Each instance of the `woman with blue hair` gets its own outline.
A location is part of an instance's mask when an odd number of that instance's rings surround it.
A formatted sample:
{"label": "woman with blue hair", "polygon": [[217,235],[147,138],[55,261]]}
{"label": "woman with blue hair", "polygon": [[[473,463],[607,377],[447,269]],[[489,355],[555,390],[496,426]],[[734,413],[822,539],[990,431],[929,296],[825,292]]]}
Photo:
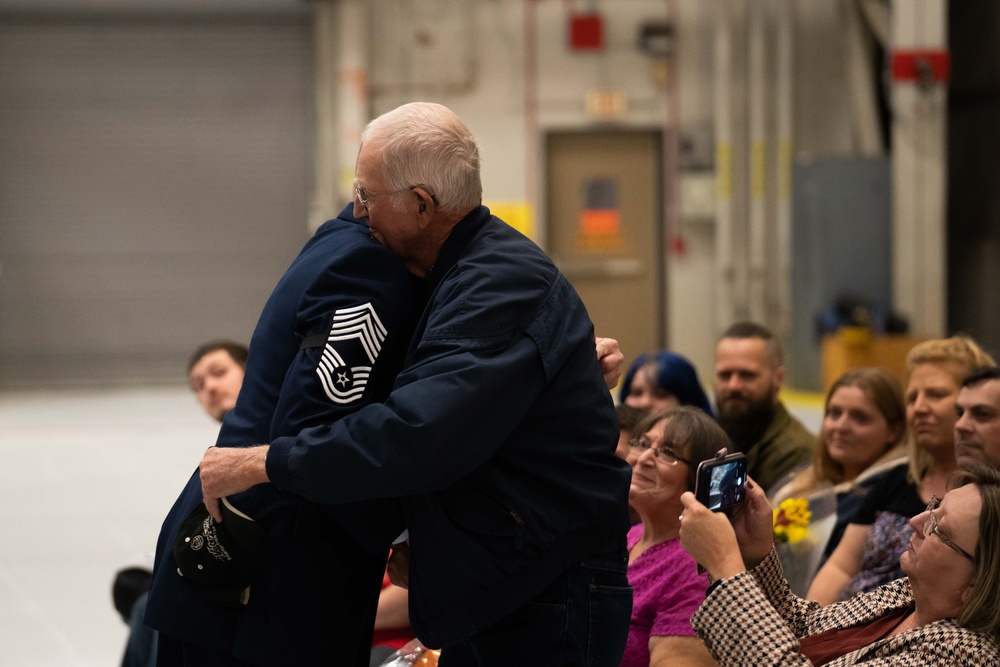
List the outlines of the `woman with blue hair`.
{"label": "woman with blue hair", "polygon": [[666,350],[662,350],[653,354],[642,354],[634,360],[624,377],[619,396],[619,402],[633,407],[656,412],[679,406],[693,406],[701,409],[709,415],[713,415],[710,403],[700,383],[694,366],[684,357]]}

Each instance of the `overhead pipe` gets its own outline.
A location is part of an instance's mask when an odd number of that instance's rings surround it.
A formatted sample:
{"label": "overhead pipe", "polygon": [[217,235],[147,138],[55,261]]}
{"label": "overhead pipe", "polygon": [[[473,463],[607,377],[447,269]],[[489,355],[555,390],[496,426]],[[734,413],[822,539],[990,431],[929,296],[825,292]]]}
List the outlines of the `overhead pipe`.
{"label": "overhead pipe", "polygon": [[863,156],[876,156],[884,153],[884,143],[878,113],[878,104],[875,93],[877,84],[872,66],[873,58],[873,40],[867,28],[866,20],[856,0],[842,0],[842,11],[845,21],[846,60],[856,153]]}
{"label": "overhead pipe", "polygon": [[[663,150],[664,214],[667,250],[676,255],[682,255],[685,250],[681,225],[680,152],[681,116],[678,55],[673,58],[674,66],[673,71],[668,73],[666,84],[666,112],[664,122]],[[677,0],[665,0],[667,16],[666,21],[668,25],[672,23],[676,30],[680,23],[679,9]]]}
{"label": "overhead pipe", "polygon": [[776,25],[776,78],[775,82],[776,104],[775,217],[775,263],[776,269],[773,281],[774,307],[774,327],[779,340],[786,344],[790,343],[791,331],[791,296],[792,274],[791,263],[792,201],[793,112],[795,0],[778,0],[775,13]]}
{"label": "overhead pipe", "polygon": [[894,0],[891,4],[891,40],[893,56],[892,129],[893,305],[909,318],[911,331],[917,335],[935,337],[946,335],[946,241],[946,139],[948,62],[947,39],[947,0],[923,0],[919,2]]}
{"label": "overhead pipe", "polygon": [[750,318],[759,322],[768,322],[768,265],[767,185],[767,110],[766,5],[761,2],[750,2],[747,7],[748,45],[748,108],[749,128],[748,137],[749,167],[748,254],[748,309]]}
{"label": "overhead pipe", "polygon": [[345,188],[344,164],[351,172],[347,179],[353,179],[353,160],[357,150],[356,143],[345,139],[341,129],[356,125],[356,114],[351,111],[352,105],[364,103],[364,57],[358,54],[358,44],[350,36],[360,31],[361,17],[360,0],[345,0],[337,3],[329,2],[317,3],[313,17],[315,78],[316,136],[313,195],[307,223],[310,231],[314,231],[325,221],[335,216],[347,201],[349,188]]}
{"label": "overhead pipe", "polygon": [[732,100],[730,85],[732,52],[731,47],[730,0],[718,0],[713,4],[715,9],[715,21],[713,37],[713,117],[715,148],[716,203],[715,210],[715,328],[720,332],[735,319],[735,296],[734,292],[735,270],[734,260],[735,250],[733,227],[733,121]]}
{"label": "overhead pipe", "polygon": [[534,208],[535,230],[536,238],[542,239],[545,235],[538,222],[540,218],[538,211],[538,172],[537,163],[540,157],[539,142],[538,75],[537,0],[524,0],[523,20],[524,24],[523,73],[524,96],[523,103],[525,155],[525,197],[530,207]]}

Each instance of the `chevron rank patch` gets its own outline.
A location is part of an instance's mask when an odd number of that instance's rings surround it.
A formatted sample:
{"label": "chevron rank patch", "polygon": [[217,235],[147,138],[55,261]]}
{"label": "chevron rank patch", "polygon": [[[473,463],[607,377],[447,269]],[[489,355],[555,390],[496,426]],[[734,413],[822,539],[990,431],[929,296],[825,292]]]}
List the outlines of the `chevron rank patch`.
{"label": "chevron rank patch", "polygon": [[330,331],[316,370],[318,376],[329,399],[338,404],[349,404],[362,398],[373,366],[378,356],[387,333],[371,302],[360,305],[337,310],[334,314]]}

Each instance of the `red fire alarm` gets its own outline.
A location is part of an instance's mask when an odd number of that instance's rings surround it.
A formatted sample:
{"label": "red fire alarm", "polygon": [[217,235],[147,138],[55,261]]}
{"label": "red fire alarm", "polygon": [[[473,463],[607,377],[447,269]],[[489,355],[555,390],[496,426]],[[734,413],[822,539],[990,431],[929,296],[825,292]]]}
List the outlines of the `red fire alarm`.
{"label": "red fire alarm", "polygon": [[570,45],[573,50],[599,50],[603,48],[603,21],[601,15],[596,13],[574,15],[570,17]]}
{"label": "red fire alarm", "polygon": [[937,82],[946,83],[950,77],[950,56],[947,50],[928,50],[903,50],[895,51],[892,55],[892,76],[897,81],[914,81],[920,84],[928,85]]}

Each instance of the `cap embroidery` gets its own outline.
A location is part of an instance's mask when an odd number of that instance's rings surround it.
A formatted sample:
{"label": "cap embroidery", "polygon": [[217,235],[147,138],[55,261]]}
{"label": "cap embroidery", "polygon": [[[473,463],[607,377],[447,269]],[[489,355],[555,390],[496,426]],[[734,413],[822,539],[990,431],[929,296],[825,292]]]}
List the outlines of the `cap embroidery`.
{"label": "cap embroidery", "polygon": [[203,523],[203,532],[207,546],[207,550],[216,560],[225,561],[229,561],[233,559],[223,546],[219,540],[216,531],[216,525],[212,517],[207,517]]}

